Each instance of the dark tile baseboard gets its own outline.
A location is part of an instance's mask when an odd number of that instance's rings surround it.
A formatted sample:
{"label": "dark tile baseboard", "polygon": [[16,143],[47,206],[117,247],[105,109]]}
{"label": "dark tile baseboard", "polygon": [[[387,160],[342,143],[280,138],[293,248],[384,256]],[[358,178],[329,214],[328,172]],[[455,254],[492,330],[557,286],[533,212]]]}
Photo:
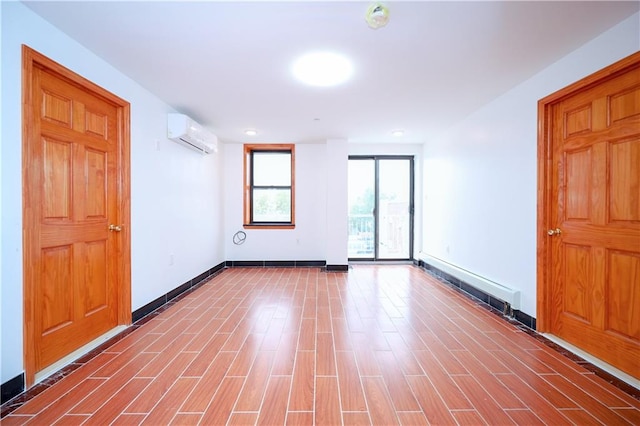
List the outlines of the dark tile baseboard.
{"label": "dark tile baseboard", "polygon": [[349,265],[341,265],[337,264],[335,265],[326,265],[326,268],[325,268],[327,272],[347,272],[349,269]]}
{"label": "dark tile baseboard", "polygon": [[236,260],[232,261],[225,261],[225,267],[323,267],[326,265],[326,261],[318,260],[288,260],[284,261],[272,260],[246,261],[240,260]]}
{"label": "dark tile baseboard", "polygon": [[185,292],[196,288],[202,283],[211,277],[215,275],[225,268],[227,262],[222,262],[197,276],[191,279],[172,290],[140,308],[132,312],[132,323],[135,323],[147,315],[155,311],[175,298]]}
{"label": "dark tile baseboard", "polygon": [[24,372],[15,377],[0,385],[0,405],[3,404],[21,393],[22,393],[25,387],[25,379]]}

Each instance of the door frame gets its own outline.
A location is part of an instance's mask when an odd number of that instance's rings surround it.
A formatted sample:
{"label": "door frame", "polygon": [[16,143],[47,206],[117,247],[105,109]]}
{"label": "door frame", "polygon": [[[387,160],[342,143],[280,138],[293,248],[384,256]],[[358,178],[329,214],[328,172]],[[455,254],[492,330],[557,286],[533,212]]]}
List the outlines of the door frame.
{"label": "door frame", "polygon": [[[347,160],[373,160],[374,162],[374,222],[374,254],[373,258],[349,258],[348,261],[372,261],[376,262],[413,260],[415,234],[414,236],[415,196],[415,155],[349,155]],[[379,258],[379,249],[378,245],[379,241],[379,223],[378,219],[379,207],[379,165],[378,160],[408,160],[410,167],[410,182],[409,195],[410,199],[409,240],[409,257],[400,259]]]}
{"label": "door frame", "polygon": [[118,325],[131,325],[131,262],[130,199],[130,103],[68,69],[51,59],[25,45],[22,45],[22,171],[23,227],[23,343],[25,374],[25,380],[27,388],[34,384],[35,376],[35,349],[34,345],[35,291],[38,277],[28,263],[32,250],[32,239],[39,237],[33,233],[33,224],[39,221],[30,207],[31,203],[28,183],[30,158],[29,147],[36,142],[32,124],[35,112],[32,107],[34,69],[38,67],[49,71],[73,84],[97,95],[117,108],[118,152],[117,197],[118,223],[123,224],[123,231],[119,234],[117,244],[118,259],[116,272],[118,295],[117,319]]}
{"label": "door frame", "polygon": [[551,332],[551,323],[553,308],[551,301],[553,289],[551,280],[552,276],[552,268],[559,266],[554,264],[551,255],[551,242],[546,230],[555,228],[557,224],[551,223],[551,211],[553,204],[557,203],[558,193],[552,189],[553,155],[552,112],[555,105],[568,97],[602,83],[623,73],[640,62],[640,52],[636,52],[568,86],[553,93],[538,101],[538,145],[537,150],[538,172],[537,195],[537,297],[536,328],[538,332]]}

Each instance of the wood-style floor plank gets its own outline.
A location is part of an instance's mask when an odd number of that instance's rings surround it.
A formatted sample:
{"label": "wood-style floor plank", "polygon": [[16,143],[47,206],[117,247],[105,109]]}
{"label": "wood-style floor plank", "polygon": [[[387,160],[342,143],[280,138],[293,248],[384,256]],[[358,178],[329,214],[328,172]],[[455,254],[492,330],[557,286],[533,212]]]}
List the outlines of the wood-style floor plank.
{"label": "wood-style floor plank", "polygon": [[[86,423],[89,417],[88,415],[72,415],[68,414],[63,416],[51,426],[79,426],[88,423]],[[115,423],[110,423],[113,424]]]}
{"label": "wood-style floor plank", "polygon": [[166,367],[158,377],[153,378],[151,383],[144,392],[139,395],[134,395],[131,400],[125,412],[132,413],[149,413],[162,397],[166,391],[181,375],[184,370],[195,357],[194,353],[183,352],[179,354],[164,367]]}
{"label": "wood-style floor plank", "polygon": [[74,392],[75,396],[82,401],[69,411],[70,414],[92,414],[114,395],[118,393],[122,387],[134,377],[137,372],[143,368],[153,359],[158,355],[151,353],[141,353],[130,362],[125,365],[117,372],[113,376],[108,378],[102,383],[88,396]]}
{"label": "wood-style floor plank", "polygon": [[458,425],[463,426],[473,426],[488,425],[484,420],[479,414],[476,410],[456,410],[451,412],[456,421]]}
{"label": "wood-style floor plank", "polygon": [[182,412],[204,412],[208,406],[213,396],[224,379],[226,373],[236,355],[236,352],[220,352],[202,378],[195,380],[195,387],[186,400],[181,409]]}
{"label": "wood-style floor plank", "polygon": [[455,376],[453,379],[478,412],[485,420],[488,424],[502,424],[506,425],[515,423],[493,399],[483,386],[472,376]]}
{"label": "wood-style floor plank", "polygon": [[[201,414],[187,414],[177,413],[171,422],[171,426],[194,426],[199,425],[201,420],[202,416]],[[130,425],[132,424],[134,423],[130,423]]]}
{"label": "wood-style floor plank", "polygon": [[53,404],[49,405],[46,409],[39,413],[36,419],[43,424],[52,424],[59,418],[69,412],[71,408],[78,404],[78,395],[89,396],[107,379],[89,379],[82,382],[71,392],[59,396],[59,398]]}
{"label": "wood-style floor plank", "polygon": [[436,389],[427,377],[419,376],[408,377],[409,382],[425,416],[430,424],[453,424],[454,420],[449,410]]}
{"label": "wood-style floor plank", "polygon": [[273,376],[270,380],[267,389],[266,395],[257,420],[257,424],[262,425],[281,425],[285,423],[287,411],[287,401],[291,385],[291,378],[288,376]]}
{"label": "wood-style floor plank", "polygon": [[613,408],[613,411],[625,419],[630,423],[636,425],[640,425],[640,411],[632,408]]}
{"label": "wood-style floor plank", "polygon": [[298,351],[297,353],[292,385],[291,394],[288,406],[289,411],[313,411],[314,391],[315,367],[315,352],[311,351]]}
{"label": "wood-style floor plank", "polygon": [[614,411],[605,406],[600,400],[595,398],[576,386],[565,378],[557,374],[542,376],[546,380],[570,398],[578,403],[583,409],[588,410],[590,414],[605,424],[622,424],[626,421]]}
{"label": "wood-style floor plank", "polygon": [[336,374],[335,353],[333,343],[333,337],[331,333],[321,332],[323,333],[317,332],[317,339],[316,362],[316,376],[335,376]]}
{"label": "wood-style floor plank", "polygon": [[[29,401],[16,410],[14,414],[37,414],[54,402],[58,402],[61,396],[69,394],[74,395],[82,395],[82,393],[76,390],[72,392],[76,386],[80,384],[95,371],[115,358],[117,353],[102,353],[96,357],[89,363],[75,370],[73,374],[58,382],[38,395],[38,397]],[[77,396],[75,402],[78,403]],[[100,383],[104,380],[99,380]]]}
{"label": "wood-style floor plank", "polygon": [[126,407],[130,404],[132,399],[142,393],[151,381],[149,378],[134,378],[124,386],[110,399],[86,420],[86,425],[102,425],[109,424],[119,416]]}
{"label": "wood-style floor plank", "polygon": [[232,412],[234,406],[242,388],[244,381],[244,377],[225,377],[214,397],[210,403],[202,418],[202,424],[206,425],[211,424],[226,424]]}
{"label": "wood-style floor plank", "polygon": [[387,389],[381,377],[364,377],[362,380],[369,413],[373,425],[395,425],[399,424],[397,416]]}
{"label": "wood-style floor plank", "polygon": [[[140,425],[144,420],[147,414],[134,414],[122,413],[112,422],[110,426],[125,426]],[[61,423],[62,426],[65,423]]]}
{"label": "wood-style floor plank", "polygon": [[247,412],[237,413],[233,412],[231,416],[228,423],[229,426],[251,426],[255,425],[258,417],[258,412],[253,412],[249,413]]}
{"label": "wood-style floor plank", "polygon": [[459,409],[459,410],[468,409],[474,409],[473,405],[464,393],[460,389],[452,379],[459,376],[449,376],[430,351],[416,351],[415,355],[425,372],[425,374],[438,390],[440,396],[450,410]]}
{"label": "wood-style floor plank", "polygon": [[337,351],[336,354],[338,377],[340,391],[342,411],[366,411],[366,405],[362,388],[361,377],[358,372],[357,366],[353,352],[347,351]]}
{"label": "wood-style floor plank", "polygon": [[296,426],[307,425],[314,425],[314,412],[288,412],[286,421],[286,425]]}
{"label": "wood-style floor plank", "polygon": [[[590,426],[603,425],[597,419],[582,409],[562,409],[561,412],[563,416],[567,418],[571,422],[570,424],[578,425],[583,426]],[[639,423],[630,423],[636,425]]]}
{"label": "wood-style floor plank", "polygon": [[246,383],[238,399],[235,409],[235,411],[259,411],[264,395],[270,374],[273,361],[275,355],[274,352],[259,352],[247,377]]}
{"label": "wood-style floor plank", "polygon": [[427,426],[429,424],[423,412],[398,412],[398,417],[402,426],[418,426],[422,425]]}
{"label": "wood-style floor plank", "polygon": [[153,314],[129,334],[81,366],[1,420],[3,425],[41,424],[182,425],[286,425],[409,425],[440,424],[444,425],[541,424],[557,425],[640,424],[640,402],[545,344],[432,278],[421,269],[408,265],[356,265],[346,273],[326,273],[317,268],[234,268],[226,270],[184,297]]}
{"label": "wood-style floor plank", "polygon": [[381,368],[383,378],[394,406],[397,411],[419,411],[420,407],[413,394],[399,365],[393,352],[389,351],[379,351],[376,353],[378,362]]}
{"label": "wood-style floor plank", "polygon": [[177,413],[179,408],[183,403],[185,399],[193,389],[198,379],[192,378],[179,378],[167,392],[145,419],[142,424],[151,426],[169,424]]}
{"label": "wood-style floor plank", "polygon": [[[552,402],[555,398],[555,392],[551,398],[544,398],[548,394],[547,389],[551,386],[545,381],[544,386],[540,386],[536,383],[532,383],[523,378],[519,377],[514,374],[507,374],[505,375],[500,375],[500,380],[532,408],[537,416],[544,422],[548,424],[560,425],[571,424],[568,419],[563,414],[565,410],[559,411]],[[574,403],[573,407],[578,407]]]}
{"label": "wood-style floor plank", "polygon": [[338,391],[337,377],[317,377],[316,380],[315,411],[316,419],[316,424],[321,425],[337,425],[341,423],[341,418],[342,416]]}
{"label": "wood-style floor plank", "polygon": [[518,425],[539,425],[543,426],[546,424],[541,421],[539,417],[534,414],[531,410],[527,409],[510,409],[506,411],[507,415]]}
{"label": "wood-style floor plank", "polygon": [[368,412],[343,412],[343,422],[344,426],[366,426],[371,425],[371,421]]}

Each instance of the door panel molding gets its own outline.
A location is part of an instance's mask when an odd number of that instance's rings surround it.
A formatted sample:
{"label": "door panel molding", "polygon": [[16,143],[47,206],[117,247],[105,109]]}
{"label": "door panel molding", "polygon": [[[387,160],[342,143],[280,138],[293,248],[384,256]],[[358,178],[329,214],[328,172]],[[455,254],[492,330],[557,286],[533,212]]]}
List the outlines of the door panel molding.
{"label": "door panel molding", "polygon": [[552,144],[553,138],[551,125],[552,119],[552,106],[573,94],[588,89],[593,86],[623,73],[640,63],[640,51],[629,56],[554,93],[538,101],[538,144],[537,153],[538,159],[537,210],[537,327],[540,332],[550,331],[551,310],[550,302],[551,293],[550,282],[550,271],[553,267],[550,261],[550,248],[551,242],[546,230],[555,228],[551,210],[553,204],[558,198],[557,190],[551,190],[553,167],[553,155]]}
{"label": "door panel molding", "polygon": [[[624,371],[637,375],[637,367],[629,367],[629,359],[634,359],[638,350],[637,329],[639,317],[634,315],[607,317],[606,312],[620,312],[607,304],[610,297],[612,303],[622,306],[628,296],[617,290],[603,287],[616,265],[622,268],[629,263],[636,264],[636,257],[610,259],[607,253],[632,247],[637,248],[637,209],[627,197],[630,176],[623,173],[639,154],[633,144],[623,145],[628,140],[637,141],[640,108],[632,102],[640,89],[637,79],[640,62],[639,51],[538,101],[537,264],[537,328],[539,332],[565,333],[584,343],[584,349],[605,360]],[[592,248],[588,257],[576,251],[569,256],[562,250],[583,245]],[[603,338],[613,339],[615,350],[604,350]],[[614,176],[621,186],[620,195],[611,190]],[[609,160],[621,165],[612,177]],[[631,88],[618,93],[607,91],[618,86]],[[547,234],[558,227],[562,228],[562,235]],[[578,324],[590,322],[593,316],[594,323],[584,329]],[[606,159],[607,163],[591,162],[592,158]],[[576,281],[573,288],[567,288],[567,280]],[[577,317],[564,321],[572,310]],[[626,276],[621,268],[617,275]],[[632,228],[624,227],[633,222]],[[584,274],[579,273],[584,266]]]}
{"label": "door panel molding", "polygon": [[[40,250],[39,241],[49,226],[49,221],[58,222],[64,219],[75,194],[65,193],[50,205],[42,206],[35,204],[40,200],[35,191],[41,191],[29,182],[42,182],[43,176],[42,164],[35,151],[43,136],[41,127],[36,128],[36,114],[44,113],[42,128],[48,127],[47,121],[61,125],[63,132],[67,130],[64,126],[71,128],[74,124],[85,126],[86,138],[105,139],[107,128],[100,112],[89,108],[84,111],[73,111],[70,99],[66,99],[58,94],[45,93],[41,112],[34,105],[34,88],[40,87],[42,71],[54,76],[73,90],[78,89],[78,93],[90,93],[91,99],[99,98],[102,105],[107,104],[116,109],[116,144],[117,166],[115,175],[116,211],[115,218],[109,218],[122,226],[123,230],[118,236],[116,244],[116,266],[107,278],[114,283],[117,293],[116,317],[118,326],[131,324],[130,202],[130,104],[122,99],[27,46],[22,45],[22,165],[23,209],[23,254],[24,360],[26,387],[33,386],[39,358],[35,343],[36,324],[36,290],[41,273],[33,267],[34,254]],[[45,226],[38,214],[42,207],[52,215]],[[61,246],[66,237],[55,233],[46,236],[60,241]],[[99,203],[92,208],[97,211],[103,208]],[[65,318],[52,318],[52,328],[55,321],[61,321]],[[66,153],[62,151],[50,154],[59,156]],[[94,303],[99,304],[100,294]],[[89,306],[96,311],[99,306]],[[101,176],[101,172],[97,170],[97,176]],[[64,156],[59,160],[64,162]]]}

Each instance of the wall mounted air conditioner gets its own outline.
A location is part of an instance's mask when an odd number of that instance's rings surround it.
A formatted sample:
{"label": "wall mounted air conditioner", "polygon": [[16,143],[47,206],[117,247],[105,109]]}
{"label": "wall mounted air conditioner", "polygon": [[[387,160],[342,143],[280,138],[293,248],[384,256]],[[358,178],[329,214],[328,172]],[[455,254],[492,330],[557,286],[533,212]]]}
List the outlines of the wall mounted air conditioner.
{"label": "wall mounted air conditioner", "polygon": [[187,147],[203,153],[217,152],[217,145],[218,141],[217,136],[206,129],[186,115],[177,113],[169,113],[168,118],[167,137],[171,140]]}

